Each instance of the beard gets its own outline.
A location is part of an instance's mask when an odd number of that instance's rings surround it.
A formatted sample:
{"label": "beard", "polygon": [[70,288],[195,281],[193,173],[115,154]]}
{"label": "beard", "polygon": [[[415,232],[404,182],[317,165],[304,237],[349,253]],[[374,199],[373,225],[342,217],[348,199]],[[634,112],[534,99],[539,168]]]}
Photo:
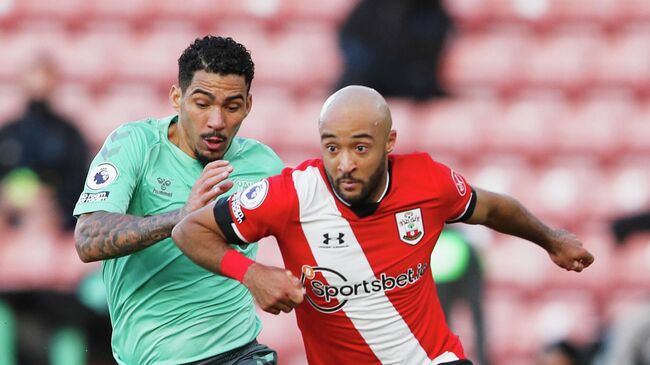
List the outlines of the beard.
{"label": "beard", "polygon": [[[384,156],[375,170],[371,175],[366,182],[356,179],[350,174],[346,174],[333,181],[331,175],[326,174],[330,183],[337,195],[350,205],[355,205],[369,203],[368,199],[382,187],[379,186],[385,172],[386,160],[386,156]],[[346,180],[353,180],[361,183],[362,187],[360,192],[355,196],[351,197],[347,196],[345,192],[340,189],[340,182],[345,179]]]}
{"label": "beard", "polygon": [[201,165],[201,166],[205,167],[208,163],[212,162],[218,159],[219,158],[213,158],[202,154],[197,150],[195,148],[195,153],[196,159]]}
{"label": "beard", "polygon": [[214,137],[219,137],[228,143],[228,145],[220,156],[210,156],[204,152],[202,153],[198,148],[194,148],[194,154],[198,162],[204,167],[209,163],[218,160],[223,159],[224,156],[229,147],[230,143],[225,135],[217,132],[212,133],[200,135],[201,139],[205,138]]}

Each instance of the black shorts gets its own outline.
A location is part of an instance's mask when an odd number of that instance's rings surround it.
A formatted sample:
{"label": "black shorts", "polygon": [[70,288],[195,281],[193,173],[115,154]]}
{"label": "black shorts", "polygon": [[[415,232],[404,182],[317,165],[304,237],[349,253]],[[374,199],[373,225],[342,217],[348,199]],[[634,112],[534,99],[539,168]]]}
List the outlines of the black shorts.
{"label": "black shorts", "polygon": [[448,362],[440,364],[441,365],[473,365],[471,361],[464,359],[462,360],[458,360],[450,362]]}
{"label": "black shorts", "polygon": [[277,353],[272,349],[253,340],[253,341],[243,346],[215,356],[186,364],[187,365],[277,365]]}

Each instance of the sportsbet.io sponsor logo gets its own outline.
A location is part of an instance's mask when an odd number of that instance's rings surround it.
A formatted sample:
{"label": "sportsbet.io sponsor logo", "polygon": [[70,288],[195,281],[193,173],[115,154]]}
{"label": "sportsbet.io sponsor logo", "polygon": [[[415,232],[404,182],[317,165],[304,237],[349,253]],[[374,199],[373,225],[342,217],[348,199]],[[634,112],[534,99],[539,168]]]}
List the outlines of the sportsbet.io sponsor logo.
{"label": "sportsbet.io sponsor logo", "polygon": [[[414,268],[409,268],[404,272],[394,277],[381,273],[379,277],[372,280],[366,280],[356,283],[350,283],[346,277],[337,271],[329,268],[319,267],[314,267],[307,265],[303,265],[300,279],[303,286],[307,291],[306,300],[317,310],[324,313],[332,313],[339,310],[353,297],[366,295],[379,292],[388,292],[399,288],[403,288],[418,281],[424,274],[428,266],[426,263],[420,263]],[[325,274],[329,278],[325,281]]]}

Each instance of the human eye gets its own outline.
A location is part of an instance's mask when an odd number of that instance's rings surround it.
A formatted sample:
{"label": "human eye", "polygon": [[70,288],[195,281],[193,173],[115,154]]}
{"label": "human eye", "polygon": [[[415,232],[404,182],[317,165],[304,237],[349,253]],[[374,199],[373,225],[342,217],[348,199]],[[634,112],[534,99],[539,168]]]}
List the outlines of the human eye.
{"label": "human eye", "polygon": [[362,153],[366,152],[368,150],[368,146],[362,145],[357,145],[355,148],[357,152]]}
{"label": "human eye", "polygon": [[327,145],[326,147],[327,151],[331,153],[335,153],[337,151],[337,147],[334,145]]}
{"label": "human eye", "polygon": [[196,106],[202,109],[208,108],[211,105],[207,102],[199,99],[200,100],[195,100],[194,102]]}
{"label": "human eye", "polygon": [[226,109],[230,112],[236,112],[240,110],[241,109],[241,105],[239,104],[231,104],[226,107]]}

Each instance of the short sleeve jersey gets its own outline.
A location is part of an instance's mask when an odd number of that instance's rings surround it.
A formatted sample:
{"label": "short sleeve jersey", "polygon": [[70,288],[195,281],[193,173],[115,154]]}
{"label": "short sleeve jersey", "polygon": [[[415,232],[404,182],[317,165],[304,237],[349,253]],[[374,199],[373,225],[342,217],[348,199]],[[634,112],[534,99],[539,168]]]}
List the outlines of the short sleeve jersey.
{"label": "short sleeve jersey", "polygon": [[[255,339],[262,326],[256,315],[252,297],[246,288],[235,281],[206,271],[192,262],[176,247],[171,238],[167,238],[145,249],[127,256],[103,261],[103,276],[106,287],[113,330],[112,345],[115,358],[121,364],[135,365],[187,363],[219,354],[243,345]],[[173,211],[184,206],[194,183],[203,171],[203,166],[168,140],[169,125],[177,121],[176,116],[162,119],[152,119],[126,124],[114,131],[106,140],[102,148],[92,162],[84,189],[74,210],[75,215],[98,211],[103,211],[141,216],[148,216]],[[235,137],[224,157],[235,168],[230,177],[234,183],[233,192],[253,184],[263,178],[280,172],[283,166],[277,155],[268,147],[254,140]],[[248,256],[254,258],[257,251],[255,244],[244,248],[237,247]]]}
{"label": "short sleeve jersey", "polygon": [[306,300],[295,309],[310,364],[435,364],[465,358],[459,338],[449,330],[439,303],[429,265],[433,248],[445,223],[465,220],[472,214],[476,200],[474,192],[462,176],[445,166],[432,160],[427,154],[389,155],[391,166],[388,191],[372,214],[359,216],[348,206],[336,197],[327,179],[321,160],[306,161],[295,169],[288,169],[216,204],[214,209],[215,217],[221,229],[230,240],[248,243],[272,234],[277,238],[286,267],[299,277],[306,290]]}

